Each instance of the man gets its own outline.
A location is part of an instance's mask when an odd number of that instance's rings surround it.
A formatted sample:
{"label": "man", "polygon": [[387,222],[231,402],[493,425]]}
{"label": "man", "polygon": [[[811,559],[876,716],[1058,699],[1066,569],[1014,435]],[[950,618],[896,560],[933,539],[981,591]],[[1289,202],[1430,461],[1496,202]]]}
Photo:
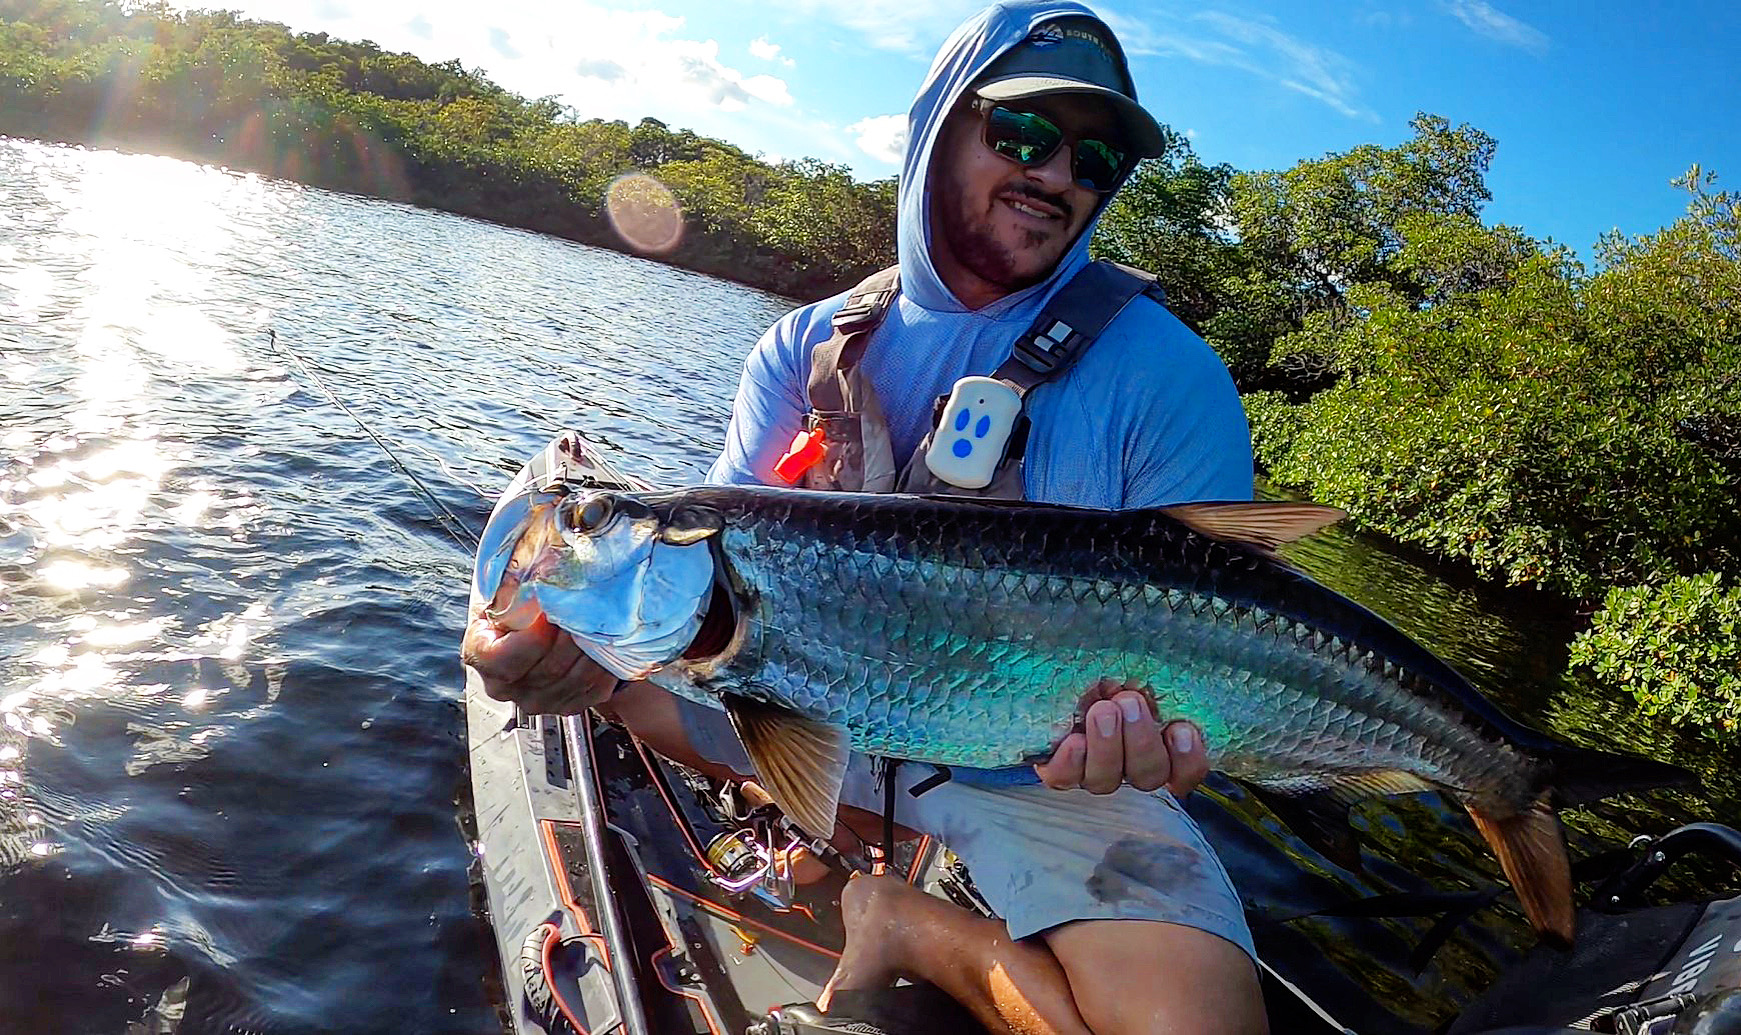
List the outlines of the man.
{"label": "man", "polygon": [[[916,797],[898,793],[900,824],[940,836],[964,861],[1001,920],[987,920],[885,878],[854,879],[843,899],[849,944],[821,1005],[838,989],[876,986],[899,976],[923,977],[955,995],[994,1032],[1253,1032],[1265,1027],[1249,932],[1226,873],[1178,802],[1207,772],[1203,746],[1186,723],[1158,729],[1142,695],[1120,688],[1120,673],[1087,672],[1085,721],[1037,771],[1045,786],[982,786],[957,779]],[[1125,61],[1109,28],[1073,2],[1031,0],[994,6],[958,29],[940,52],[911,110],[899,196],[899,292],[854,368],[897,465],[916,472],[937,401],[961,378],[996,371],[1050,298],[1085,265],[1092,224],[1139,157],[1161,154],[1163,132],[1137,104]],[[1066,372],[1032,388],[1021,404],[1031,423],[1016,485],[1029,500],[1108,508],[1156,506],[1193,500],[1250,498],[1252,469],[1247,425],[1227,371],[1206,345],[1156,303],[1142,296],[1127,304]],[[535,711],[570,712],[601,705],[658,750],[722,776],[751,771],[723,718],[640,683],[623,688],[548,624],[507,635],[480,618],[468,630],[463,651],[492,694]],[[806,434],[816,347],[830,338],[844,295],[791,312],[764,336],[747,360],[714,482],[778,484],[775,470]],[[842,802],[879,812],[882,800],[865,759],[854,757]],[[903,790],[926,774],[906,767],[896,777]]]}

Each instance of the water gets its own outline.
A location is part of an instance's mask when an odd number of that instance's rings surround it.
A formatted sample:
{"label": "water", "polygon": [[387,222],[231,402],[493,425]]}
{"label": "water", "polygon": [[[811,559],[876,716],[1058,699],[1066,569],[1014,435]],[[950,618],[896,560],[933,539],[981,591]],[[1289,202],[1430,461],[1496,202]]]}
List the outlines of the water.
{"label": "water", "polygon": [[[121,1032],[184,978],[191,978],[183,1032],[493,1032],[490,943],[468,895],[463,726],[456,652],[470,555],[378,448],[290,362],[300,355],[471,529],[482,527],[489,493],[562,426],[580,427],[656,482],[696,481],[718,449],[743,353],[787,304],[772,296],[644,261],[469,220],[161,159],[0,140],[0,1030]],[[1344,535],[1304,547],[1299,560],[1325,579],[1398,617],[1524,714],[1578,739],[1693,759],[1710,773],[1735,766],[1552,678],[1560,659],[1535,652],[1564,633],[1502,616],[1507,603]],[[1221,783],[1216,837],[1258,912],[1279,916],[1355,890],[1485,879],[1494,868],[1453,815],[1419,798],[1364,806],[1357,822],[1392,859],[1364,877],[1328,869],[1233,787]],[[1298,958],[1325,957],[1394,1001],[1397,1015],[1432,1020],[1480,987],[1521,938],[1515,923],[1493,918],[1456,943],[1422,976],[1401,968],[1415,922],[1314,921],[1293,926]],[[1736,799],[1730,782],[1712,800],[1662,797],[1577,821],[1604,837],[1657,828]]]}
{"label": "water", "polygon": [[148,157],[0,141],[0,766],[0,1030],[119,1032],[182,975],[195,978],[186,1031],[492,1031],[496,1024],[483,979],[494,963],[467,894],[468,850],[458,822],[466,778],[457,645],[470,558],[382,453],[268,342],[271,328],[474,529],[482,526],[488,492],[567,422],[622,448],[645,475],[694,481],[721,442],[735,372],[749,343],[786,307],[773,297],[635,259],[486,224]]}

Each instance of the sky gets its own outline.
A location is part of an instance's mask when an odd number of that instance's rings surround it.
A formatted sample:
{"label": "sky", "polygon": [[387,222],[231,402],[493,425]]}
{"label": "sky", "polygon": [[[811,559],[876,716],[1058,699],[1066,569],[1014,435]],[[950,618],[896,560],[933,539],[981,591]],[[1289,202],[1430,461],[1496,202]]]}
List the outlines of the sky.
{"label": "sky", "polygon": [[[1218,0],[1088,0],[1116,30],[1129,56],[1140,99],[1159,120],[1186,134],[1203,161],[1270,170],[1365,143],[1395,145],[1408,137],[1411,116],[1422,110],[1471,124],[1497,138],[1486,218],[1571,247],[1586,257],[1604,232],[1648,233],[1682,215],[1686,196],[1668,184],[1695,163],[1720,175],[1719,186],[1741,189],[1741,72],[1741,6],[1724,0],[1317,0],[1235,3]],[[560,3],[525,0],[217,0],[197,6],[233,8],[247,15],[441,61],[456,59],[518,94],[555,97],[582,116],[638,122],[643,116],[725,140],[772,161],[808,157],[849,165],[864,180],[894,175],[908,106],[938,46],[983,0],[576,0]]]}

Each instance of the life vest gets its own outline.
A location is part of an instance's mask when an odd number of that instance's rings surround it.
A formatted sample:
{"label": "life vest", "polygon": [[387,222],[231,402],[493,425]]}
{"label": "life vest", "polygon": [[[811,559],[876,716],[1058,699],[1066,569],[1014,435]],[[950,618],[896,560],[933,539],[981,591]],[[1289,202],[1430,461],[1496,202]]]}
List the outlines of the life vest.
{"label": "life vest", "polygon": [[1078,272],[1047,302],[1031,326],[1015,341],[1011,354],[989,377],[1013,390],[1021,408],[988,484],[970,489],[938,477],[924,459],[938,434],[947,396],[938,398],[930,431],[911,457],[898,463],[883,409],[861,363],[876,327],[880,326],[899,293],[898,266],[885,269],[862,280],[832,319],[832,336],[814,347],[807,391],[810,406],[801,429],[774,471],[787,484],[813,489],[861,492],[943,493],[1015,500],[1024,498],[1022,463],[1030,426],[1025,411],[1026,396],[1036,387],[1061,377],[1126,306],[1141,295],[1165,305],[1164,292],[1151,273],[1113,262],[1095,260]]}

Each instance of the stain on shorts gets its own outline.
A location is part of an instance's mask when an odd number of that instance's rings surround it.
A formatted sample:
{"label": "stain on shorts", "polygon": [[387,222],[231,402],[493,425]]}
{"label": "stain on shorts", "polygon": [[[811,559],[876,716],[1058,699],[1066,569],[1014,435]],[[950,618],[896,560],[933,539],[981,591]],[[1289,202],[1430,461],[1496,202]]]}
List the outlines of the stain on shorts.
{"label": "stain on shorts", "polygon": [[1202,886],[1207,878],[1202,869],[1203,854],[1195,847],[1137,837],[1124,837],[1111,844],[1086,881],[1085,888],[1095,900],[1102,903],[1139,902],[1159,903],[1178,898]]}

